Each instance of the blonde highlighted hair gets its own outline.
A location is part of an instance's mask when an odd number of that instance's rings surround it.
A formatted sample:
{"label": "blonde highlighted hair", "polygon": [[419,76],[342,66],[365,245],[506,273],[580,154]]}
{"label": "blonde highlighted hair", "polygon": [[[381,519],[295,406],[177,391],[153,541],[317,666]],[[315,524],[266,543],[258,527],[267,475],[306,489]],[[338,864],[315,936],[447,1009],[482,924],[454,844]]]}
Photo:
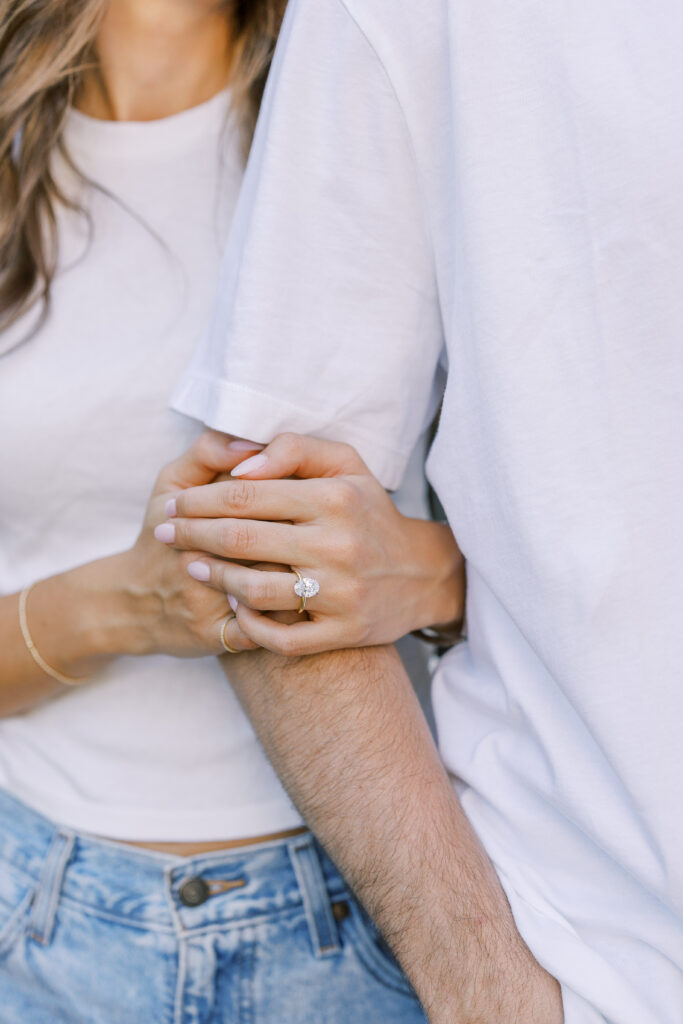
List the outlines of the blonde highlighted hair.
{"label": "blonde highlighted hair", "polygon": [[[65,119],[81,82],[82,71],[96,63],[94,43],[108,0],[0,0],[0,329],[6,328],[37,303],[47,312],[57,256],[55,205],[68,202],[51,172],[54,150],[64,150],[62,138]],[[271,60],[287,0],[224,0],[225,14],[230,21],[235,39],[235,57],[232,83],[235,111],[243,129],[246,153],[251,140]]]}

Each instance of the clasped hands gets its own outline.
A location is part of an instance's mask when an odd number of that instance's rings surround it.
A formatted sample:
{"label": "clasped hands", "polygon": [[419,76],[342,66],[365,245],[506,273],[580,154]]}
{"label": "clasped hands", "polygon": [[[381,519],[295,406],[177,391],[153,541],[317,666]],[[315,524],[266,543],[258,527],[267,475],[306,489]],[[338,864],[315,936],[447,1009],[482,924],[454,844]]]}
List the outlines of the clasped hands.
{"label": "clasped hands", "polygon": [[[158,479],[148,513],[148,527],[156,521],[154,537],[180,554],[179,567],[226,605],[222,609],[237,616],[225,627],[225,641],[238,652],[260,647],[287,656],[306,655],[336,649],[390,643],[412,630],[461,620],[464,606],[464,561],[448,526],[401,516],[388,495],[352,447],[293,434],[281,435],[265,448],[209,431],[180,459],[166,467]],[[301,602],[293,589],[297,579],[292,567],[320,582],[320,593],[308,600],[305,615],[296,614]]]}

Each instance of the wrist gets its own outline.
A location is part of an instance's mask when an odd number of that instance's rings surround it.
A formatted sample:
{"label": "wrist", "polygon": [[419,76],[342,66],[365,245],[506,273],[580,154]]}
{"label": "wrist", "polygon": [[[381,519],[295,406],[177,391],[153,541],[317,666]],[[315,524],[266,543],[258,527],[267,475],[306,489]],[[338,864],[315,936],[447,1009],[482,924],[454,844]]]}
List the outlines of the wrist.
{"label": "wrist", "polygon": [[159,600],[144,583],[137,571],[140,561],[134,548],[92,564],[97,566],[97,580],[91,585],[95,597],[93,625],[99,648],[107,656],[142,656],[158,652],[153,626],[159,618]]}
{"label": "wrist", "polygon": [[456,636],[464,616],[465,579],[465,566],[464,559],[447,524],[420,520],[411,520],[411,533],[409,548],[414,554],[414,573],[417,584],[415,591],[416,603],[414,608],[412,630],[434,629],[445,634]]}
{"label": "wrist", "polygon": [[[562,1020],[560,986],[537,962],[519,934],[510,915],[497,919],[480,919],[475,922],[459,922],[454,926],[458,956],[451,959],[449,971],[443,963],[439,974],[428,979],[420,994],[431,1024],[451,1024],[456,1020],[465,1024],[499,1024],[500,1019],[522,1021],[526,1024],[558,1024]],[[481,979],[484,975],[488,981],[482,988]]]}
{"label": "wrist", "polygon": [[127,552],[92,562],[45,581],[36,587],[32,600],[38,620],[47,623],[56,607],[60,608],[62,661],[78,668],[78,674],[84,675],[95,670],[108,660],[118,656],[147,653],[145,636],[137,610],[133,591],[129,584],[130,572]]}

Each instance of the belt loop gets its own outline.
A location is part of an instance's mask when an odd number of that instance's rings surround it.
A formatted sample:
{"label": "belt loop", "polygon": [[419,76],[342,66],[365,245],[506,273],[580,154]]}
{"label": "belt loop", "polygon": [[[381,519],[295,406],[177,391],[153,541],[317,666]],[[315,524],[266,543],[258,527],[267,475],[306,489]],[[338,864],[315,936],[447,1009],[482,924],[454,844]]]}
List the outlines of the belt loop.
{"label": "belt loop", "polygon": [[316,957],[324,957],[336,955],[341,949],[337,926],[332,912],[330,900],[325,882],[319,857],[313,839],[290,845],[290,854],[302,897],[308,923],[314,953]]}
{"label": "belt loop", "polygon": [[51,940],[54,923],[65,871],[72,854],[75,838],[73,833],[60,829],[54,836],[43,865],[38,890],[33,903],[29,926],[31,938],[46,946]]}

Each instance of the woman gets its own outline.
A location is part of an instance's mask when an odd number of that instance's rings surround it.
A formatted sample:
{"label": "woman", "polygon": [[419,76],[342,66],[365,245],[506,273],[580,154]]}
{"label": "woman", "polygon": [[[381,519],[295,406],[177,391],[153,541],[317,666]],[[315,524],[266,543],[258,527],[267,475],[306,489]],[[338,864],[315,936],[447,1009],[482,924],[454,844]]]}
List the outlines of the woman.
{"label": "woman", "polygon": [[[4,6],[0,31],[0,313],[3,319],[0,402],[13,443],[2,445],[0,519],[0,837],[0,986],[3,1024],[251,1019],[261,1021],[423,1020],[410,988],[336,870],[314,842],[271,770],[214,657],[230,644],[233,614],[224,594],[202,586],[186,570],[198,553],[180,554],[153,539],[169,500],[186,488],[210,483],[254,452],[255,446],[209,434],[167,409],[168,395],[204,328],[282,6],[274,0],[218,4],[203,0],[17,1]],[[461,600],[459,555],[445,529],[420,526],[419,559],[444,566],[437,589],[425,580],[420,619],[397,613],[393,634],[451,617]],[[389,522],[408,541],[416,527],[386,507],[379,487],[369,496],[379,524]],[[416,558],[406,541],[405,589],[414,588]],[[192,446],[160,473],[148,504],[149,486],[160,466]]]}

